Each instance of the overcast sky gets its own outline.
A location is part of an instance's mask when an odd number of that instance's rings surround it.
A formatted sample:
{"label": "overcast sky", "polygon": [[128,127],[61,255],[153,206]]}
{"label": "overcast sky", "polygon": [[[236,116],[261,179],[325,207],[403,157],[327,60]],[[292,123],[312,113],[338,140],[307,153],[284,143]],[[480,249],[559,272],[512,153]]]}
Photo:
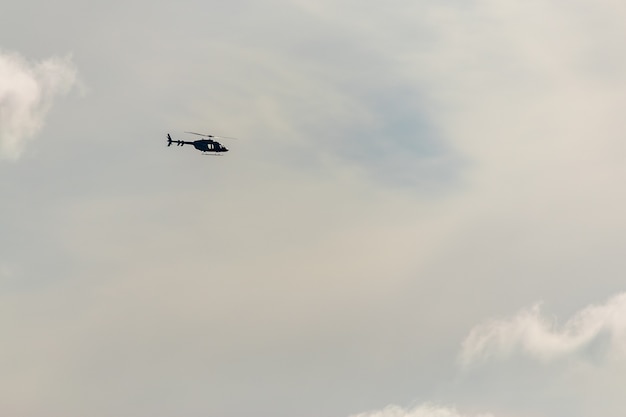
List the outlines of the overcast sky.
{"label": "overcast sky", "polygon": [[[626,140],[626,52],[626,7],[617,1],[391,0],[384,3],[367,0],[100,1],[3,1],[0,34],[0,415],[27,417],[171,417],[175,416],[374,417],[623,417],[626,413],[626,295],[623,284],[626,267]],[[231,150],[224,157],[205,157],[189,146],[166,148],[166,138],[194,140],[185,130],[240,138],[221,142]]]}

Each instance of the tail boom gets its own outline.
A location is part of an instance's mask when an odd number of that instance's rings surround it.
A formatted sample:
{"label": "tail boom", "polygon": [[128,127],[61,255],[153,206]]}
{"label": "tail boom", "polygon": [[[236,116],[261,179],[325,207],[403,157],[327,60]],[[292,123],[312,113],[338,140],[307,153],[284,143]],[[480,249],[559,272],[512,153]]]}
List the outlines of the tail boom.
{"label": "tail boom", "polygon": [[172,143],[174,143],[178,146],[182,146],[185,144],[192,144],[192,142],[188,142],[179,140],[173,140],[171,137],[169,133],[167,135],[167,145],[168,147],[172,145]]}

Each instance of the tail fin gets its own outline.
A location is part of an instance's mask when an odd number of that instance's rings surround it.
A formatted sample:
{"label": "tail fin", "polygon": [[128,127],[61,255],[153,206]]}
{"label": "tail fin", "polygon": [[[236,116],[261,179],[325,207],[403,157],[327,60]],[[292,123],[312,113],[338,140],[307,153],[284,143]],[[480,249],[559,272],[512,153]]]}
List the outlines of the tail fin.
{"label": "tail fin", "polygon": [[172,142],[172,140],[170,135],[169,132],[167,136],[168,140],[168,145],[167,145],[168,147],[171,146]]}

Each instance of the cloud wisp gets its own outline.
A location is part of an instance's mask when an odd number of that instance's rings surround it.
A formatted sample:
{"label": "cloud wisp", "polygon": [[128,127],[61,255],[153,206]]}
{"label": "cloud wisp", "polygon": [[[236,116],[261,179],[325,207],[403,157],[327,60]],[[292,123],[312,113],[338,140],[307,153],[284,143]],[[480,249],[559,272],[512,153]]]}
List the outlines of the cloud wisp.
{"label": "cloud wisp", "polygon": [[465,367],[481,363],[491,358],[505,359],[515,355],[523,355],[537,360],[548,361],[570,356],[586,357],[591,353],[600,353],[602,358],[623,357],[626,340],[626,293],[621,293],[608,300],[605,304],[589,306],[579,311],[569,320],[561,326],[543,314],[538,304],[521,311],[511,318],[489,321],[474,328],[463,342],[460,357],[461,364]]}
{"label": "cloud wisp", "polygon": [[428,404],[424,404],[411,409],[408,409],[397,406],[389,406],[381,410],[363,413],[351,416],[352,417],[494,417],[490,414],[462,414],[454,408],[440,406]]}
{"label": "cloud wisp", "polygon": [[19,157],[24,148],[26,141],[39,132],[55,97],[66,93],[77,83],[77,72],[70,57],[61,58],[53,57],[37,63],[31,63],[17,53],[0,51],[0,157],[15,159]]}

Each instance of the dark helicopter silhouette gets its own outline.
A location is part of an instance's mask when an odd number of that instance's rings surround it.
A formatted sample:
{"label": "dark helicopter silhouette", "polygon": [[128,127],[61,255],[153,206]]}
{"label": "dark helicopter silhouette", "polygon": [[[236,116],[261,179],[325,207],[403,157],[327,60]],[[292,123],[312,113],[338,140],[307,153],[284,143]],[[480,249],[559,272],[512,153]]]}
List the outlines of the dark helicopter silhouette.
{"label": "dark helicopter silhouette", "polygon": [[220,136],[208,135],[199,133],[191,132],[184,132],[200,136],[208,138],[194,141],[173,140],[168,132],[167,136],[167,147],[171,146],[172,143],[176,143],[177,146],[182,146],[186,144],[193,145],[196,149],[201,151],[205,154],[217,154],[225,152],[228,152],[228,149],[218,142],[210,138],[236,139],[237,138],[224,137]]}

